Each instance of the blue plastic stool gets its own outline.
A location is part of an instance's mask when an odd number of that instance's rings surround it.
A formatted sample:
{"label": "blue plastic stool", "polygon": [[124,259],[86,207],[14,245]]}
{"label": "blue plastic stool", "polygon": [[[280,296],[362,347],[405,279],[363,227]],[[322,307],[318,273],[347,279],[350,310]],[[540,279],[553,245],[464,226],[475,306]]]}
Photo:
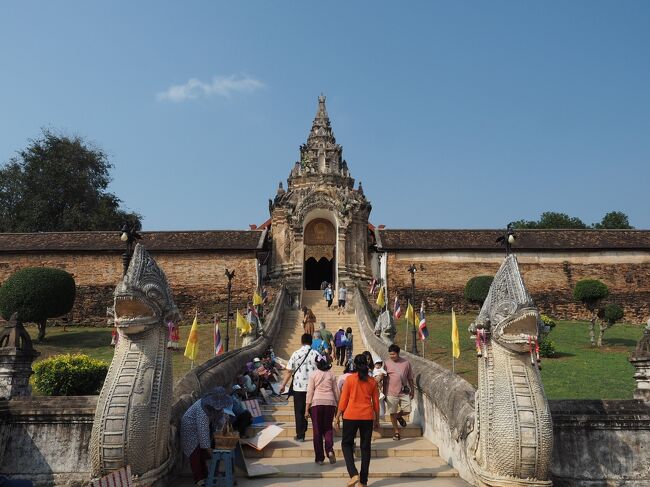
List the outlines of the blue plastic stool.
{"label": "blue plastic stool", "polygon": [[[234,487],[234,463],[235,449],[229,450],[213,449],[210,463],[208,469],[208,476],[206,480],[205,487]],[[223,464],[224,472],[219,472],[220,464]]]}

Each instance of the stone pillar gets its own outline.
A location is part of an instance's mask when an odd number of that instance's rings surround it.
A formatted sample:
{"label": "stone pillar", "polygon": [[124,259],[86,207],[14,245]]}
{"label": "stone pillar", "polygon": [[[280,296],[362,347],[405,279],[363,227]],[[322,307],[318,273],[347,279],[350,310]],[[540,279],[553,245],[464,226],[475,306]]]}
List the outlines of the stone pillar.
{"label": "stone pillar", "polygon": [[33,349],[31,338],[14,314],[9,323],[0,334],[0,399],[10,399],[15,397],[31,395],[31,387],[29,383],[29,378],[33,373],[31,365],[34,360],[40,353]]}
{"label": "stone pillar", "polygon": [[629,360],[635,368],[635,372],[634,377],[637,384],[633,397],[650,403],[650,318],[643,335],[639,342],[633,355]]}

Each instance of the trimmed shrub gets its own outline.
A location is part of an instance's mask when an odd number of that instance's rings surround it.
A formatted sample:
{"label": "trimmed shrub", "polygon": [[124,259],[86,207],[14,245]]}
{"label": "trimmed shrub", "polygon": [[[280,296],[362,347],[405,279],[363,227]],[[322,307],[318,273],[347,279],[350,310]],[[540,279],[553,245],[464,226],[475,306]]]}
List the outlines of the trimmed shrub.
{"label": "trimmed shrub", "polygon": [[486,298],[491,284],[493,280],[493,276],[475,276],[467,281],[464,291],[464,296],[468,301],[482,305]]}
{"label": "trimmed shrub", "polygon": [[86,355],[80,354],[63,354],[50,357],[35,364],[33,380],[34,386],[44,395],[57,396],[93,395],[99,393],[108,371],[109,364],[104,361],[93,359]]}
{"label": "trimmed shrub", "polygon": [[556,353],[556,347],[553,341],[548,338],[549,337],[545,337],[539,340],[539,352],[541,357],[550,358],[555,357]]}
{"label": "trimmed shrub", "polygon": [[0,313],[7,321],[14,312],[18,312],[18,319],[22,322],[33,322],[39,324],[39,340],[44,338],[47,319],[64,315],[71,310],[75,299],[76,287],[72,275],[60,269],[41,267],[35,268],[24,268],[11,275],[0,288]]}
{"label": "trimmed shrub", "polygon": [[543,323],[548,327],[550,333],[550,331],[556,326],[556,322],[552,318],[547,315],[541,313],[540,317]]}
{"label": "trimmed shrub", "polygon": [[607,305],[606,305],[603,311],[603,318],[606,323],[610,326],[614,324],[618,321],[622,319],[624,315],[624,311],[622,307],[617,304],[612,303]]}
{"label": "trimmed shrub", "polygon": [[600,281],[595,279],[585,279],[577,282],[573,291],[574,298],[586,305],[589,309],[593,309],[599,301],[605,298],[609,295],[608,287]]}

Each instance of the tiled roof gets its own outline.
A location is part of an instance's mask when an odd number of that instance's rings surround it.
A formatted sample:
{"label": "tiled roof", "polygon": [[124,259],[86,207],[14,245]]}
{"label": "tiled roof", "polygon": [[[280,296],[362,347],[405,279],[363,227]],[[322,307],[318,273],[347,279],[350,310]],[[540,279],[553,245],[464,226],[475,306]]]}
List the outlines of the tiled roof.
{"label": "tiled roof", "polygon": [[[263,247],[266,230],[258,230],[236,231],[225,230],[223,231],[177,231],[141,232],[142,238],[139,242],[144,244],[149,251],[181,251],[246,250],[255,250]],[[0,252],[49,251],[123,251],[124,243],[120,241],[120,232],[57,232],[35,233],[0,233]]]}
{"label": "tiled roof", "polygon": [[[546,250],[550,251],[573,250],[650,250],[650,230],[569,230],[559,229],[557,230],[515,230],[516,241],[513,245],[513,250]],[[505,230],[376,230],[380,237],[378,247],[383,250],[460,250],[475,251],[498,250],[503,247],[495,241]]]}

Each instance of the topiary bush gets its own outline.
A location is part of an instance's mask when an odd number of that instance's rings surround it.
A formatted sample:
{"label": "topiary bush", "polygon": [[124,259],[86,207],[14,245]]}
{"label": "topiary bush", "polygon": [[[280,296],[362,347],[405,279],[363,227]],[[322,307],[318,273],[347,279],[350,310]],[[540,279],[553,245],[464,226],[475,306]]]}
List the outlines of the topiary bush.
{"label": "topiary bush", "polygon": [[482,305],[486,298],[491,284],[493,280],[493,276],[486,276],[477,276],[470,279],[467,282],[464,289],[464,296],[468,301]]}
{"label": "topiary bush", "polygon": [[611,326],[623,318],[624,314],[624,309],[620,305],[613,303],[609,303],[611,304],[606,305],[603,311],[603,318],[605,322]]}
{"label": "topiary bush", "polygon": [[104,361],[93,359],[86,355],[80,354],[63,354],[50,357],[35,364],[33,380],[34,386],[44,395],[57,396],[93,395],[99,393],[108,371],[109,364]]}
{"label": "topiary bush", "polygon": [[0,313],[7,321],[14,312],[18,312],[18,319],[22,322],[33,322],[38,324],[39,328],[38,341],[44,338],[47,319],[64,315],[71,310],[75,300],[76,288],[72,275],[60,269],[41,267],[36,268],[24,268],[16,272],[8,278],[0,288]]}
{"label": "topiary bush", "polygon": [[609,293],[608,287],[600,281],[595,279],[585,279],[577,282],[573,291],[574,298],[587,306],[588,309],[593,310],[593,309],[599,301],[607,297]]}

